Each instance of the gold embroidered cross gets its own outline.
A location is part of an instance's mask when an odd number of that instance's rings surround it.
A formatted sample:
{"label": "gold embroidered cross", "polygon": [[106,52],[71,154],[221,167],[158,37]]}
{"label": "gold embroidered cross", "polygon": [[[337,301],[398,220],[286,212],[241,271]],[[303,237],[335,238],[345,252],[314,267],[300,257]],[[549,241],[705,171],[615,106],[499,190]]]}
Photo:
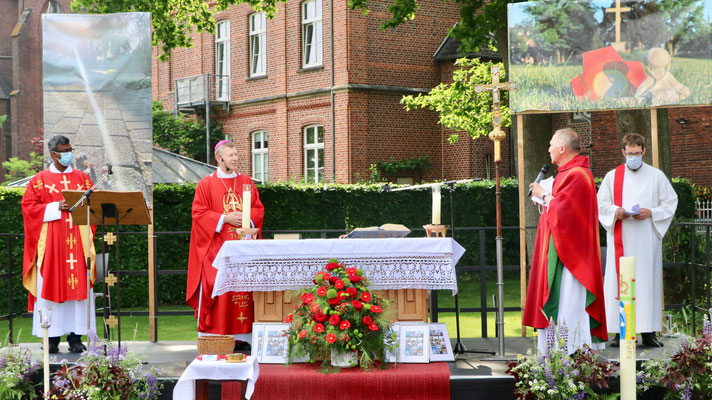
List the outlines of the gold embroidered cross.
{"label": "gold embroidered cross", "polygon": [[84,183],[85,184],[85,188],[87,189],[91,188],[92,185],[90,180],[86,179]]}
{"label": "gold embroidered cross", "polygon": [[109,273],[105,279],[106,284],[111,287],[113,287],[116,283],[118,279],[116,277],[113,273]]}
{"label": "gold embroidered cross", "polygon": [[70,285],[71,285],[73,291],[75,289],[75,285],[79,282],[78,281],[74,275],[71,275],[69,280],[66,282]]}
{"label": "gold embroidered cross", "polygon": [[84,187],[80,184],[76,184],[77,188],[76,186],[76,190],[82,190],[83,188]]}
{"label": "gold embroidered cross", "polygon": [[240,321],[241,324],[244,324],[244,321],[248,319],[248,317],[245,317],[243,314],[243,312],[240,312],[240,316],[236,318],[236,319]]}
{"label": "gold embroidered cross", "polygon": [[112,233],[114,232],[110,232],[106,234],[105,233],[103,240],[109,244],[109,245],[113,245],[113,244],[116,240],[116,236]]}
{"label": "gold embroidered cross", "polygon": [[118,320],[112,315],[110,315],[108,319],[106,321],[107,326],[111,327],[109,328],[113,328],[118,324]]}
{"label": "gold embroidered cross", "polygon": [[59,193],[59,191],[60,190],[56,189],[56,185],[52,184],[53,185],[47,184],[49,185],[45,185],[45,186],[48,190],[50,194],[54,192]]}
{"label": "gold embroidered cross", "polygon": [[75,259],[73,253],[70,253],[69,259],[65,261],[69,264],[70,264],[70,269],[74,270],[74,264],[75,264],[79,261]]}
{"label": "gold embroidered cross", "polygon": [[74,248],[73,247],[76,243],[76,238],[74,238],[72,233],[70,233],[68,238],[66,239],[66,243],[70,248],[70,250]]}
{"label": "gold embroidered cross", "polygon": [[232,207],[232,211],[234,212],[238,210],[237,206],[241,203],[239,202],[238,202],[237,198],[234,194],[230,196],[230,201],[227,203],[230,204]]}
{"label": "gold embroidered cross", "polygon": [[39,189],[38,190],[43,188],[43,181],[40,179],[36,181],[33,186],[35,189]]}
{"label": "gold embroidered cross", "polygon": [[60,182],[64,187],[64,190],[69,190],[69,186],[71,183],[66,174],[62,174],[62,178]]}
{"label": "gold embroidered cross", "polygon": [[70,213],[68,216],[64,221],[69,223],[69,229],[73,229],[73,223],[72,218]]}

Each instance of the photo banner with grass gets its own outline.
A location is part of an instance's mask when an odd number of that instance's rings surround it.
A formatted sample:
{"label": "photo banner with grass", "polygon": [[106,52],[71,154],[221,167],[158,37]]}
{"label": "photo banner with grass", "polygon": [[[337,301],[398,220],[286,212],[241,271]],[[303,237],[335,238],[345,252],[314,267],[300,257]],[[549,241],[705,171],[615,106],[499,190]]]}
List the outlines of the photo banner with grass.
{"label": "photo banner with grass", "polygon": [[573,1],[544,0],[509,4],[508,19],[510,80],[517,82],[518,90],[510,95],[510,110],[515,113],[546,111],[578,111],[608,109],[625,109],[670,106],[709,105],[712,98],[712,0],[646,1],[612,0],[579,0]]}

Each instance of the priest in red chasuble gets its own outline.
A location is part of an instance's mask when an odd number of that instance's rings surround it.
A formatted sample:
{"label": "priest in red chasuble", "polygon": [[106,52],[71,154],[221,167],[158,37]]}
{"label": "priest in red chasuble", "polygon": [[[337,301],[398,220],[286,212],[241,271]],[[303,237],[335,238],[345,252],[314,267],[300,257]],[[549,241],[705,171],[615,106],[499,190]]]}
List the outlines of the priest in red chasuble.
{"label": "priest in red chasuble", "polygon": [[90,279],[92,284],[96,278],[94,261],[95,256],[92,238],[87,238],[87,227],[74,225],[67,204],[62,195],[62,190],[86,190],[92,187],[92,180],[84,173],[72,168],[73,151],[68,138],[58,135],[49,140],[48,145],[52,162],[49,168],[37,174],[30,180],[21,202],[25,234],[23,268],[23,285],[29,292],[28,311],[34,311],[32,335],[43,337],[39,312],[52,307],[49,332],[49,353],[59,352],[60,336],[66,334],[70,352],[81,352],[86,349],[81,340],[81,335],[87,334],[87,298],[90,303],[90,329],[96,330],[93,290],[87,296],[86,243],[91,243],[91,258]]}
{"label": "priest in red chasuble", "polygon": [[[600,348],[598,344],[607,340],[607,336],[599,237],[598,212],[596,190],[588,158],[580,155],[580,141],[575,131],[567,128],[556,131],[550,142],[549,152],[552,162],[559,168],[550,192],[537,183],[531,184],[533,196],[544,200],[538,225],[523,321],[524,325],[540,329],[548,327],[550,318],[560,327],[564,324],[568,330],[568,350],[570,354],[585,344]],[[539,350],[544,352],[546,343],[545,334],[539,332]]]}
{"label": "priest in red chasuble", "polygon": [[223,139],[215,146],[215,157],[219,165],[217,170],[201,180],[197,186],[192,208],[192,224],[187,283],[186,301],[195,311],[198,322],[199,335],[221,334],[220,335],[235,335],[237,349],[247,348],[253,321],[253,301],[251,292],[229,292],[214,298],[212,296],[217,270],[212,263],[225,240],[240,240],[234,229],[242,227],[242,201],[243,185],[251,185],[251,227],[260,229],[257,237],[261,237],[264,209],[257,190],[250,177],[237,172],[238,154],[233,143]]}

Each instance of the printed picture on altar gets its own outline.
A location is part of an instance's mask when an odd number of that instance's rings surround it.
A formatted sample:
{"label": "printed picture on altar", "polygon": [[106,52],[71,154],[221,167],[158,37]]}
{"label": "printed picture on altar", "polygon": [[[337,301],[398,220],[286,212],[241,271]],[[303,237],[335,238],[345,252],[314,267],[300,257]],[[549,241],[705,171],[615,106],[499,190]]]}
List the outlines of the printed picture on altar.
{"label": "printed picture on altar", "polygon": [[289,329],[289,325],[284,323],[264,323],[264,331],[262,335],[262,356],[259,362],[264,363],[275,363],[282,364],[287,362],[288,356],[288,341],[287,330]]}
{"label": "printed picture on altar", "polygon": [[277,357],[285,356],[287,351],[287,337],[283,332],[269,331],[266,338],[267,339],[265,352],[267,356],[279,356]]}
{"label": "printed picture on altar", "polygon": [[406,356],[421,356],[424,352],[424,336],[422,332],[416,332],[407,330],[404,335],[406,340],[405,347]]}
{"label": "printed picture on altar", "polygon": [[452,351],[452,347],[445,323],[432,323],[429,325],[430,341],[430,361],[454,361],[454,356]]}
{"label": "printed picture on altar", "polygon": [[401,325],[399,337],[400,341],[400,347],[399,362],[410,363],[428,363],[430,351],[428,347],[429,335],[429,324],[417,324],[413,323],[412,325],[408,324]]}
{"label": "printed picture on altar", "polygon": [[682,2],[611,0],[571,1],[544,0],[508,4],[509,74],[507,80],[517,82],[517,90],[509,94],[511,112],[546,111],[579,111],[605,109],[625,109],[680,105],[707,105],[712,98],[712,86],[708,83],[712,72],[712,0],[697,0]]}

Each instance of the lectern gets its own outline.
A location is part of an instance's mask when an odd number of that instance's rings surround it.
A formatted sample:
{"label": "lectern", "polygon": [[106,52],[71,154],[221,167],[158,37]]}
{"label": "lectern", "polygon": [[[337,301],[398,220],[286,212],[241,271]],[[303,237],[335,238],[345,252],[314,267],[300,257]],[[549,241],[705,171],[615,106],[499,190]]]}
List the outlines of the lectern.
{"label": "lectern", "polygon": [[[142,191],[92,191],[82,203],[71,212],[73,223],[77,225],[96,225],[102,227],[104,253],[108,251],[107,245],[115,244],[115,264],[116,276],[108,275],[104,272],[103,276],[107,277],[104,281],[104,326],[105,336],[108,340],[107,326],[118,325],[117,336],[119,349],[121,345],[120,316],[120,284],[119,229],[119,225],[151,225],[151,219],[143,195]],[[67,190],[62,192],[67,204],[76,204],[86,192]],[[117,283],[116,293],[117,301],[117,319],[109,314],[111,306],[110,299],[110,287]],[[89,294],[91,260],[89,256],[86,263],[87,269],[87,297]],[[115,225],[115,236],[111,232],[107,235],[105,229],[107,225]],[[87,314],[91,312],[89,300]],[[91,316],[87,315],[88,324]],[[102,268],[107,268],[106,263]]]}

